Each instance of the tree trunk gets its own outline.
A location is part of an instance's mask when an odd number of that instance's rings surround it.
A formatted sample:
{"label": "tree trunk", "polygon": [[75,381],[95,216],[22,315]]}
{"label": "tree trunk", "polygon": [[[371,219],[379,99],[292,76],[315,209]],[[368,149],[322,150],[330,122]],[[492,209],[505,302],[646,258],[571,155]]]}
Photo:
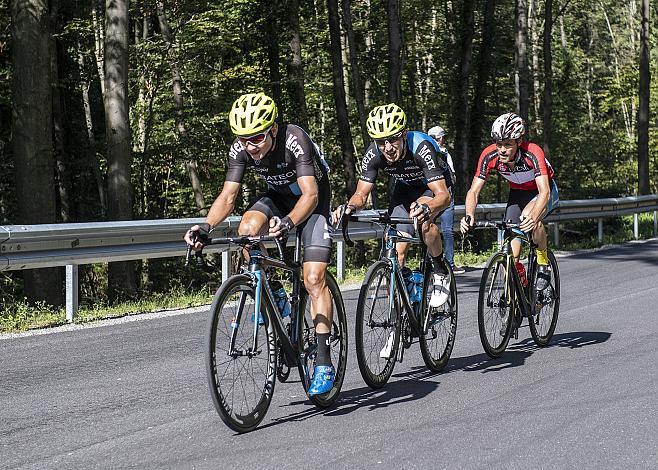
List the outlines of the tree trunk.
{"label": "tree trunk", "polygon": [[279,0],[272,0],[262,2],[264,11],[266,11],[267,17],[265,23],[265,38],[266,42],[265,46],[267,51],[271,95],[275,102],[280,106],[282,102],[282,94],[280,68],[280,55],[278,31],[280,11]]}
{"label": "tree trunk", "polygon": [[392,102],[402,106],[401,99],[401,87],[402,65],[401,50],[402,52],[402,36],[400,18],[400,0],[387,0],[388,20],[389,58],[389,82],[388,99]]}
{"label": "tree trunk", "polygon": [[92,0],[92,23],[94,31],[94,45],[95,61],[100,84],[101,89],[101,93],[104,97],[105,92],[104,69],[104,60],[105,54],[104,50],[105,42],[105,32],[101,12],[103,11],[102,0]]}
{"label": "tree trunk", "polygon": [[[131,220],[133,216],[133,190],[131,180],[132,155],[131,150],[131,133],[129,117],[128,76],[128,59],[129,13],[128,0],[106,0],[105,34],[104,51],[105,88],[104,101],[106,129],[108,177],[108,216],[110,220]],[[138,292],[134,262],[115,262],[108,265],[108,298],[112,301],[133,297]]]}
{"label": "tree trunk", "polygon": [[516,27],[515,50],[516,64],[515,79],[517,91],[517,112],[524,120],[527,124],[529,115],[529,79],[527,55],[528,31],[528,5],[527,0],[517,0],[516,7]]}
{"label": "tree trunk", "polygon": [[470,117],[469,102],[469,81],[471,70],[473,40],[474,34],[474,0],[465,0],[461,6],[460,25],[457,29],[460,33],[458,44],[456,62],[458,69],[455,75],[455,90],[457,91],[454,102],[455,130],[456,128],[455,149],[457,154],[456,165],[457,181],[460,183],[456,186],[458,198],[463,198],[466,191],[466,185],[469,180],[469,158],[477,159],[477,155],[471,157],[469,146]]}
{"label": "tree trunk", "polygon": [[540,65],[539,58],[539,36],[537,22],[538,13],[536,7],[538,0],[530,0],[529,5],[529,29],[531,34],[532,60],[533,97],[534,127],[535,135],[541,132],[541,86],[539,78],[539,69]]}
{"label": "tree trunk", "polygon": [[366,114],[364,97],[364,93],[361,81],[361,76],[358,61],[358,55],[356,41],[351,18],[351,0],[342,0],[343,18],[348,41],[349,55],[353,93],[357,108],[361,133],[363,150],[368,146],[370,140],[366,128]]}
{"label": "tree trunk", "polygon": [[60,220],[65,223],[71,222],[71,175],[70,171],[71,157],[67,149],[66,140],[67,132],[65,128],[66,118],[60,90],[61,86],[59,78],[59,71],[60,63],[58,51],[58,41],[57,36],[60,32],[59,23],[59,0],[51,0],[50,5],[51,31],[54,32],[50,36],[51,77],[52,91],[52,109],[54,150],[56,165],[56,170]]}
{"label": "tree trunk", "polygon": [[544,83],[543,106],[543,131],[544,141],[543,150],[546,158],[550,158],[550,151],[552,143],[552,68],[551,34],[553,25],[552,14],[552,0],[545,0],[545,13],[543,43],[544,65]]}
{"label": "tree trunk", "polygon": [[[495,35],[495,0],[486,0],[482,30],[482,41],[477,62],[477,78],[471,114],[471,133],[470,137],[471,141],[470,149],[474,150],[473,157],[469,162],[468,175],[474,174],[474,167],[476,163],[474,159],[478,156],[477,151],[482,145],[482,140],[483,129],[489,127],[484,122],[484,116],[486,104],[486,98],[489,94],[487,88],[487,84],[490,78],[491,72],[491,55],[492,41]],[[464,183],[469,184],[468,179]]]}
{"label": "tree trunk", "polygon": [[344,92],[344,88],[340,25],[338,7],[338,0],[327,0],[328,17],[332,66],[333,91],[334,101],[336,108],[338,125],[339,137],[346,181],[346,185],[344,191],[344,198],[348,198],[353,194],[356,187],[355,159],[354,150]]}
{"label": "tree trunk", "polygon": [[289,46],[291,54],[291,58],[289,66],[290,88],[290,97],[293,104],[294,122],[308,131],[308,117],[306,105],[304,86],[304,72],[302,60],[299,17],[299,0],[289,0],[288,4],[289,8],[289,16],[290,38]]}
{"label": "tree trunk", "polygon": [[182,81],[177,62],[173,39],[169,25],[165,14],[163,2],[159,0],[156,5],[160,29],[167,48],[172,76],[173,95],[175,108],[175,117],[176,127],[185,153],[186,167],[193,191],[198,211],[201,216],[205,216],[207,211],[203,195],[203,191],[198,174],[198,168],[196,160],[190,155],[188,150],[189,146],[187,129],[184,121],[183,102]]}
{"label": "tree trunk", "polygon": [[[17,200],[17,223],[28,224],[56,223],[56,213],[53,146],[51,67],[48,1],[44,0],[12,0],[10,4],[12,32],[12,61],[13,65],[12,88],[12,145],[14,154]],[[52,305],[61,305],[63,288],[61,267],[23,271],[24,293],[29,302],[43,301]]]}
{"label": "tree trunk", "polygon": [[649,50],[650,46],[649,23],[649,0],[641,0],[641,21],[639,79],[639,100],[638,123],[638,194],[643,195],[650,193],[649,184],[649,114],[650,92],[650,83]]}
{"label": "tree trunk", "polygon": [[[83,77],[80,82],[80,89],[85,118],[88,141],[89,167],[90,166],[96,182],[98,192],[101,215],[101,219],[105,219],[106,215],[106,206],[105,181],[101,170],[100,161],[98,154],[98,144],[94,134],[90,100],[89,95],[90,83]],[[81,76],[84,77],[85,62],[84,57],[80,43],[78,43],[78,64]]]}

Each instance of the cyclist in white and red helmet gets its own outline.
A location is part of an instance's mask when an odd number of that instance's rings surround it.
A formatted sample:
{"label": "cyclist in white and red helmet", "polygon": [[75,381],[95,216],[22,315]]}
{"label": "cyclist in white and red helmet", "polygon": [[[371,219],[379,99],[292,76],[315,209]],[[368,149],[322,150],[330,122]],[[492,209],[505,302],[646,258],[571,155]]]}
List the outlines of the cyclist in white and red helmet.
{"label": "cyclist in white and red helmet", "polygon": [[[536,285],[537,290],[544,290],[550,281],[547,250],[547,235],[542,220],[555,209],[559,200],[558,190],[554,178],[554,171],[540,147],[533,143],[521,140],[525,133],[525,125],[523,119],[515,113],[507,113],[498,117],[492,125],[491,136],[493,143],[482,151],[471,186],[466,196],[465,207],[466,216],[461,221],[461,230],[464,234],[475,222],[475,212],[479,194],[485,183],[490,170],[495,170],[509,182],[510,190],[504,220],[519,223],[522,231],[532,231],[532,239],[538,246],[537,252],[538,274]],[[520,253],[520,242],[513,242],[512,247],[517,260]]]}

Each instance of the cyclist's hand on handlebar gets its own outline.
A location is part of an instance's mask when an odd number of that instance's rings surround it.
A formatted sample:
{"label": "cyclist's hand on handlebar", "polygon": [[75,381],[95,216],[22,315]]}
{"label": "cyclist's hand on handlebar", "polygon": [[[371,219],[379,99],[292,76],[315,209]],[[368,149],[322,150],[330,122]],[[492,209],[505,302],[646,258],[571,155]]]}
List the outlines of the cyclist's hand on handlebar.
{"label": "cyclist's hand on handlebar", "polygon": [[417,219],[420,224],[430,219],[431,211],[428,205],[424,203],[420,204],[414,201],[411,206],[409,216]]}
{"label": "cyclist's hand on handlebar", "polygon": [[472,227],[474,226],[475,222],[474,218],[471,218],[473,217],[467,215],[467,216],[463,217],[460,222],[460,230],[463,235],[469,232]]}
{"label": "cyclist's hand on handlebar", "polygon": [[294,226],[294,224],[291,219],[287,216],[280,218],[275,216],[270,219],[269,224],[269,235],[276,238],[286,238]]}
{"label": "cyclist's hand on handlebar", "polygon": [[189,246],[191,246],[194,251],[199,251],[204,247],[205,243],[209,238],[209,234],[211,230],[211,225],[207,223],[203,223],[192,226],[185,234],[184,239]]}
{"label": "cyclist's hand on handlebar", "polygon": [[342,220],[343,216],[352,214],[355,210],[355,206],[350,204],[341,204],[332,212],[331,221],[334,226],[340,221]]}
{"label": "cyclist's hand on handlebar", "polygon": [[538,221],[533,218],[532,216],[528,215],[524,215],[522,214],[520,218],[521,222],[518,228],[524,232],[529,232],[535,229],[537,225]]}

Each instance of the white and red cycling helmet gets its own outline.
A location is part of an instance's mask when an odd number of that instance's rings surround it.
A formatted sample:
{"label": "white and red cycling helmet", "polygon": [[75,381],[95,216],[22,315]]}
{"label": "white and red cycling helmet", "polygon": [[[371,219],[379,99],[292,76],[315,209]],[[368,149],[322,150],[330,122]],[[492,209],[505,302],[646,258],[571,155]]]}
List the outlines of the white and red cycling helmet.
{"label": "white and red cycling helmet", "polygon": [[506,113],[498,117],[494,122],[491,129],[491,138],[495,141],[500,141],[510,139],[517,139],[522,137],[525,132],[525,127],[523,119],[515,113]]}

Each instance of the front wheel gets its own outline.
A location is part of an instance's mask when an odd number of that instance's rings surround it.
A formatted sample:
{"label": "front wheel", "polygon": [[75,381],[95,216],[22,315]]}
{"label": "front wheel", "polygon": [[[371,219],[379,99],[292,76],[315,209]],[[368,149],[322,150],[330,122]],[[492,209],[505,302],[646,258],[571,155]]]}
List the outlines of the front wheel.
{"label": "front wheel", "polygon": [[[345,376],[348,346],[348,327],[342,295],[335,279],[331,273],[327,270],[325,280],[330,293],[333,316],[329,340],[332,364],[335,368],[335,377],[332,389],[325,394],[310,396],[310,400],[317,406],[321,408],[329,407],[335,402],[339,395]],[[312,380],[317,352],[317,342],[314,323],[312,319],[310,299],[306,290],[302,287],[299,312],[303,312],[303,317],[300,317],[298,334],[300,355],[299,370],[300,377],[306,392]]]}
{"label": "front wheel", "polygon": [[486,353],[493,358],[500,357],[506,349],[512,330],[512,319],[513,291],[507,283],[506,266],[507,259],[505,254],[499,252],[492,255],[487,262],[481,278],[478,301],[478,326],[481,342]]}
{"label": "front wheel", "polygon": [[[531,317],[529,320],[530,331],[533,339],[538,346],[543,347],[548,345],[554,333],[557,323],[559,311],[560,295],[560,280],[557,262],[553,253],[549,249],[548,254],[551,279],[547,288],[539,292],[533,287],[531,297]],[[536,267],[531,277],[531,286],[535,286],[537,275]]]}
{"label": "front wheel", "polygon": [[438,307],[430,307],[429,301],[432,294],[434,278],[431,274],[425,277],[424,300],[422,305],[420,347],[424,362],[431,371],[439,373],[447,364],[454,346],[457,326],[458,309],[457,290],[454,275],[449,264],[445,263],[450,280],[448,300],[442,305]]}
{"label": "front wheel", "polygon": [[381,260],[373,264],[366,273],[360,292],[357,306],[355,332],[357,360],[361,374],[367,385],[374,389],[380,388],[386,384],[393,371],[400,343],[400,327],[401,323],[400,306],[396,294],[392,305],[390,300],[391,284],[391,267],[387,261]]}
{"label": "front wheel", "polygon": [[277,351],[275,332],[269,319],[271,314],[261,305],[262,319],[255,317],[255,291],[251,277],[244,275],[235,275],[222,284],[215,296],[210,309],[206,347],[206,365],[208,382],[214,406],[224,423],[235,431],[241,433],[250,431],[257,427],[264,417],[270,405],[275,384]]}

